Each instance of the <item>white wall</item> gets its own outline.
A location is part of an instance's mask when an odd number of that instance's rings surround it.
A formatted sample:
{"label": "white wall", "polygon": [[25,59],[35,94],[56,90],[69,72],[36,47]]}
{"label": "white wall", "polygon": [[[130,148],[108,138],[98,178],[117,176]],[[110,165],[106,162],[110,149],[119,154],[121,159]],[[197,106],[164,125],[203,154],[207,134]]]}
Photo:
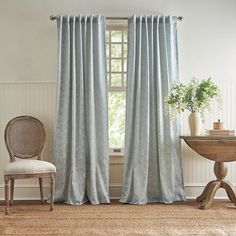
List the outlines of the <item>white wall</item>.
{"label": "white wall", "polygon": [[[3,131],[8,120],[17,115],[30,114],[38,117],[44,122],[48,135],[48,140],[45,152],[45,159],[52,160],[52,136],[54,113],[56,72],[57,60],[57,41],[56,22],[48,20],[51,14],[60,14],[99,13],[108,16],[128,16],[134,14],[159,13],[169,15],[184,15],[184,21],[178,24],[180,70],[180,79],[186,81],[195,76],[201,79],[212,76],[222,88],[224,104],[223,119],[227,128],[236,129],[235,91],[236,85],[235,81],[236,75],[236,0],[157,0],[133,1],[121,0],[117,1],[111,0],[84,1],[80,0],[42,0],[38,1],[28,0],[0,0],[0,132],[0,176],[3,176],[3,168],[9,162],[3,139]],[[212,163],[196,155],[183,144],[183,164],[186,189],[188,197],[193,197],[200,193],[203,186],[213,177],[212,169]],[[122,158],[112,157],[110,165],[111,193],[113,197],[119,195],[121,185],[122,167]],[[33,198],[37,197],[36,181],[19,181],[16,185],[16,198]],[[212,121],[217,118],[217,111],[206,113],[206,128],[210,128]],[[234,173],[235,165],[229,164],[229,180],[236,182],[236,177]],[[183,132],[189,132],[186,124],[187,114],[182,116]],[[0,199],[3,199],[3,178],[0,178]],[[218,196],[225,196],[220,193]]]}

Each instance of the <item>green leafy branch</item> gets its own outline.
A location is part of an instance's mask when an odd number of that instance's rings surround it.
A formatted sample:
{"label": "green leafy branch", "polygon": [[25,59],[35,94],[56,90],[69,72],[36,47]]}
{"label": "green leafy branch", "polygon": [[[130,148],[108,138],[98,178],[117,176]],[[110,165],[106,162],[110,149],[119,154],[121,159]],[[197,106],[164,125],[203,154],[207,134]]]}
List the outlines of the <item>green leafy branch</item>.
{"label": "green leafy branch", "polygon": [[220,90],[217,85],[213,82],[211,78],[204,80],[199,81],[197,78],[193,78],[189,83],[185,85],[179,82],[175,82],[171,88],[168,95],[165,99],[166,108],[169,112],[172,118],[176,117],[178,113],[184,112],[185,109],[191,112],[200,112],[203,116],[203,112],[210,109],[210,104],[215,98],[219,104],[221,101]]}

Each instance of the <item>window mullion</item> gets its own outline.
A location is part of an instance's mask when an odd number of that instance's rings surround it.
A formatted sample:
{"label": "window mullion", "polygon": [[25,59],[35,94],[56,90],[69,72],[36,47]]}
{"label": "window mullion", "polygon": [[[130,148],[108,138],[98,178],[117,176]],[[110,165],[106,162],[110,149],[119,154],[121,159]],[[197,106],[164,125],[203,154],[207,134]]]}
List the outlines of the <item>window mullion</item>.
{"label": "window mullion", "polygon": [[111,32],[109,29],[109,90],[111,87]]}
{"label": "window mullion", "polygon": [[124,47],[123,34],[123,30],[122,33],[122,50],[121,48],[122,52],[122,87],[124,87]]}

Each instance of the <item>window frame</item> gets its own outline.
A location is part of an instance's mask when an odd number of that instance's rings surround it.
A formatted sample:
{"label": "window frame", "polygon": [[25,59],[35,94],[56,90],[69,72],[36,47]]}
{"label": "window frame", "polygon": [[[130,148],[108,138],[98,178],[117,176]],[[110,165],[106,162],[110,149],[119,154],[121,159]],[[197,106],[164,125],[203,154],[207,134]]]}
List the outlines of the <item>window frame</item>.
{"label": "window frame", "polygon": [[[127,58],[128,57],[124,58],[124,52],[123,48],[125,43],[127,46],[127,51],[128,49],[128,38],[126,42],[124,42],[123,31],[126,31],[128,35],[128,23],[126,22],[117,22],[112,21],[112,22],[109,21],[106,26],[106,34],[108,30],[109,32],[109,41],[107,42],[106,40],[106,48],[108,43],[109,44],[109,55],[106,60],[109,60],[109,69],[107,72],[108,77],[109,75],[108,88],[108,93],[111,92],[121,92],[126,93],[126,87],[127,81],[125,82],[125,75],[127,80],[127,67],[125,72],[124,68],[124,65],[125,59],[127,64]],[[115,58],[111,57],[111,48],[112,44],[116,44],[120,45],[121,43],[121,54],[122,52],[121,58]],[[113,59],[120,59],[121,61],[121,71],[119,72],[112,72],[111,67],[111,60]],[[122,80],[121,82],[122,86],[110,86],[112,85],[111,76],[113,74],[121,74],[122,76]],[[111,39],[111,31],[122,31],[122,37],[121,42],[112,42]],[[124,151],[122,147],[113,147],[112,149],[109,145],[109,151],[110,155],[122,155]]]}
{"label": "window frame", "polygon": [[[124,83],[124,74],[126,74],[126,79],[127,77],[127,71],[128,70],[124,71],[124,60],[128,61],[127,60],[127,56],[125,59],[124,56],[124,51],[123,53],[124,44],[126,44],[128,50],[128,41],[126,42],[123,41],[123,31],[128,31],[128,24],[114,23],[107,23],[106,28],[106,32],[109,31],[109,56],[107,59],[109,59],[109,71],[106,73],[109,74],[108,92],[119,92],[123,91],[126,92],[126,86]],[[117,44],[121,44],[122,46],[121,50],[122,56],[121,58],[112,58],[111,55],[111,44]],[[111,85],[111,74],[122,74],[122,86],[116,86],[118,87],[112,86]],[[121,71],[119,72],[112,72],[111,69],[111,60],[115,60],[113,59],[118,59],[122,60],[121,64]],[[122,41],[120,42],[113,42],[111,43],[111,35],[110,31],[122,31]],[[106,46],[108,43],[108,42],[106,42]]]}

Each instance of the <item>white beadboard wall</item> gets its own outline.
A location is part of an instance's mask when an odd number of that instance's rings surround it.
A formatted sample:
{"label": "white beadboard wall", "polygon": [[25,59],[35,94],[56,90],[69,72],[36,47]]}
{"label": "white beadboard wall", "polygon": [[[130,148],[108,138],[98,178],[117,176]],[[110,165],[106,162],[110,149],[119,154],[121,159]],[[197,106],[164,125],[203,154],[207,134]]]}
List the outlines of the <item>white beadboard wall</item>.
{"label": "white beadboard wall", "polygon": [[[0,199],[4,199],[4,185],[3,172],[4,168],[9,162],[9,156],[7,151],[5,147],[4,138],[4,133],[5,127],[8,121],[13,118],[20,115],[31,115],[36,117],[40,119],[43,123],[45,127],[46,133],[46,143],[44,151],[43,159],[45,160],[52,161],[52,143],[53,123],[55,104],[55,82],[23,82],[0,82],[0,153],[0,176],[1,174],[0,183]],[[35,180],[17,180],[15,186],[15,199],[38,199],[38,182]],[[47,186],[47,183],[44,184]]]}
{"label": "white beadboard wall", "polygon": [[[5,166],[9,161],[8,154],[4,142],[4,130],[8,121],[14,117],[20,115],[31,115],[37,117],[44,123],[47,134],[47,141],[43,156],[44,160],[52,161],[52,141],[54,121],[56,83],[48,81],[32,82],[13,82],[0,82],[0,156],[0,176],[0,200],[4,199],[4,191],[3,170]],[[183,143],[182,144],[183,172],[186,192],[188,198],[193,198],[200,194],[207,182],[214,179],[213,168],[214,163],[201,157],[194,152]],[[236,108],[234,104],[236,100],[236,83],[228,82],[217,83],[221,87],[223,102],[223,110],[220,112],[215,104],[211,112],[205,114],[205,124],[203,129],[211,129],[213,121],[216,121],[219,116],[224,121],[226,129],[236,129]],[[111,198],[119,198],[121,192],[123,168],[123,156],[110,156],[110,194]],[[15,199],[39,199],[38,181],[34,180],[17,180],[15,190]],[[228,172],[227,179],[231,181],[235,186],[236,183],[236,169],[235,163],[228,163]],[[187,119],[189,114],[185,113],[181,118],[182,133],[185,134],[189,133]],[[218,199],[227,197],[222,189],[217,194]],[[47,181],[45,184],[45,192],[49,191]]]}

